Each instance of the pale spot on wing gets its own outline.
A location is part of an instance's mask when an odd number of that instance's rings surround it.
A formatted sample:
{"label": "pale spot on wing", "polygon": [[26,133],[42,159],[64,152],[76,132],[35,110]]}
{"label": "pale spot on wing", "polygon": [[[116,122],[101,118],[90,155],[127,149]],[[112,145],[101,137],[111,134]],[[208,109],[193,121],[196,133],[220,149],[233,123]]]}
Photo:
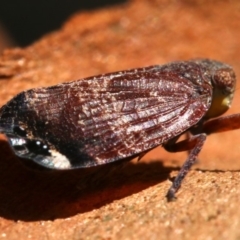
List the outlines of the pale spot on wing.
{"label": "pale spot on wing", "polygon": [[52,168],[61,169],[67,169],[71,168],[71,164],[67,157],[55,150],[49,150],[51,157],[47,157],[41,162],[45,165],[47,165]]}

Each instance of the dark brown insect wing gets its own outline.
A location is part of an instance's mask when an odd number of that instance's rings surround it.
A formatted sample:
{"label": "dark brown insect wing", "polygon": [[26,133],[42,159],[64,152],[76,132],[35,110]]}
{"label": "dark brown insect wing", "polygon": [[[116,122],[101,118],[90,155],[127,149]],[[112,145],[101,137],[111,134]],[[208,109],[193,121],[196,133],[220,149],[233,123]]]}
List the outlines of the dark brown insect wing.
{"label": "dark brown insect wing", "polygon": [[[22,93],[20,103],[16,98],[7,104],[7,110],[1,116],[2,120],[6,115],[7,121],[26,130],[28,137],[31,141],[38,140],[43,144],[47,144],[50,150],[60,159],[65,157],[70,163],[70,167],[88,167],[98,165],[133,156],[157,146],[182,133],[200,120],[208,109],[211,102],[211,87],[208,80],[204,80],[202,70],[196,63],[181,62],[164,66],[155,66],[102,75],[84,79],[47,88],[39,88]],[[21,106],[16,107],[16,103]],[[58,164],[54,163],[53,167]]]}

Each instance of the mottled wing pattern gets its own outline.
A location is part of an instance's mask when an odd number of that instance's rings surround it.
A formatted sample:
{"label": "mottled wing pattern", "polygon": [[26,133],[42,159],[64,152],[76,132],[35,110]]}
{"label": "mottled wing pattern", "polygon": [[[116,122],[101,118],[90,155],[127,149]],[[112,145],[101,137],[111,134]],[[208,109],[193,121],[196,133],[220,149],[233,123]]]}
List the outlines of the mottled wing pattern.
{"label": "mottled wing pattern", "polygon": [[84,79],[47,88],[40,88],[24,92],[22,97],[24,103],[21,107],[21,111],[18,115],[19,123],[13,123],[19,125],[27,131],[30,138],[39,139],[48,144],[50,148],[64,156],[70,161],[72,167],[88,167],[103,164],[135,155],[157,146],[182,133],[199,121],[209,108],[211,101],[211,88],[209,80],[204,78],[202,70],[196,63],[178,63],[170,69],[168,65],[144,68],[102,75]]}

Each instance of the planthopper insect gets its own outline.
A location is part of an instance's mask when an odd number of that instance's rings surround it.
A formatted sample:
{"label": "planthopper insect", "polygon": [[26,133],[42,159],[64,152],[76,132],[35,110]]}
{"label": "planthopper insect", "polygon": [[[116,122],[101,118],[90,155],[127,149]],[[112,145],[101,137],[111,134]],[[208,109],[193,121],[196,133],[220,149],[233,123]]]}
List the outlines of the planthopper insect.
{"label": "planthopper insect", "polygon": [[[16,96],[0,109],[0,132],[6,135],[13,150],[17,156],[31,160],[47,168],[57,169],[88,168],[137,156],[141,158],[146,152],[160,145],[170,152],[183,151],[189,150],[189,156],[171,186],[167,194],[168,200],[173,200],[177,191],[180,187],[182,181],[195,161],[208,134],[240,128],[239,114],[216,118],[225,112],[230,106],[235,88],[236,78],[233,69],[229,66],[220,62],[204,59],[174,62],[162,66],[158,65],[117,72],[95,76],[46,88],[38,88],[25,91]],[[189,132],[187,140],[178,141],[179,135]]]}

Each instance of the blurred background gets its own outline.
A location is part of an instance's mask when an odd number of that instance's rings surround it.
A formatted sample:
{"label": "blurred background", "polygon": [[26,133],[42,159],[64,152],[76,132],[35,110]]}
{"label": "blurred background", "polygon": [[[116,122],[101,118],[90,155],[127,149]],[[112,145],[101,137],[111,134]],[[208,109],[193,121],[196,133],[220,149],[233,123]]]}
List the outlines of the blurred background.
{"label": "blurred background", "polygon": [[0,54],[6,48],[17,46],[23,47],[28,45],[35,41],[42,36],[47,33],[57,29],[73,14],[81,10],[91,10],[126,2],[126,0],[100,0],[96,1],[92,0],[85,1],[73,0],[57,0],[39,1],[25,0],[21,1],[13,0],[1,0],[0,7]]}

